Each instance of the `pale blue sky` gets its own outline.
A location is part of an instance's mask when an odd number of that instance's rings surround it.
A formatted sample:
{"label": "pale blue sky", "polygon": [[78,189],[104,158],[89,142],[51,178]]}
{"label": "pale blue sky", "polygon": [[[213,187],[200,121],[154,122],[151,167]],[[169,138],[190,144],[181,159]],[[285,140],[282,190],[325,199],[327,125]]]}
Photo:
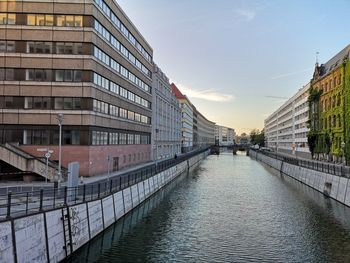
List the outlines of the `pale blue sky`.
{"label": "pale blue sky", "polygon": [[189,96],[193,104],[209,119],[219,124],[235,128],[238,133],[248,132],[253,128],[262,128],[264,119],[285,101],[279,99],[267,98],[266,96],[290,97],[300,88],[308,82],[312,76],[316,53],[319,52],[319,62],[324,63],[350,42],[350,0],[305,0],[287,1],[277,0],[265,1],[203,0],[116,0],[120,5],[152,47],[154,51],[154,60],[175,84]]}

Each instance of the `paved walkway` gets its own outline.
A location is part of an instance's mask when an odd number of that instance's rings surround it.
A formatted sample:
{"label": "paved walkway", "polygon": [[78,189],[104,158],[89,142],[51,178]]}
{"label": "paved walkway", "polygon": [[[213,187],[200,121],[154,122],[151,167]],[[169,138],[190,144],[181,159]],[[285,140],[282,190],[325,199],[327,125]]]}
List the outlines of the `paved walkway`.
{"label": "paved walkway", "polygon": [[[9,193],[7,191],[17,192],[38,190],[44,188],[52,188],[55,184],[52,182],[32,182],[28,183],[21,181],[12,181],[14,182],[8,181],[10,182],[0,183],[0,195]],[[148,161],[150,162],[143,163],[138,165],[127,167],[121,170],[103,174],[89,177],[83,177],[82,182],[79,177],[79,184],[90,184],[104,181],[109,178],[110,178],[130,172],[150,165],[155,163],[155,161]],[[65,187],[66,183],[65,182],[60,185]],[[162,159],[157,162],[163,161],[168,159]]]}

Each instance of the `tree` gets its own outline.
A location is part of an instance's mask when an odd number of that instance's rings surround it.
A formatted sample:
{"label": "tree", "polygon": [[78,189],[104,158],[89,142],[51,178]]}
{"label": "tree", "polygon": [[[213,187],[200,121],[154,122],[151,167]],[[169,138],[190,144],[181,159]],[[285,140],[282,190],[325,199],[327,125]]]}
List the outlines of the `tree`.
{"label": "tree", "polygon": [[258,146],[263,147],[265,145],[265,141],[264,130],[261,131],[261,132],[257,129],[255,129],[251,131],[250,136],[250,140],[253,145],[260,145]]}
{"label": "tree", "polygon": [[313,131],[309,131],[307,135],[307,138],[309,149],[313,158],[314,155],[315,149],[316,148],[317,134]]}

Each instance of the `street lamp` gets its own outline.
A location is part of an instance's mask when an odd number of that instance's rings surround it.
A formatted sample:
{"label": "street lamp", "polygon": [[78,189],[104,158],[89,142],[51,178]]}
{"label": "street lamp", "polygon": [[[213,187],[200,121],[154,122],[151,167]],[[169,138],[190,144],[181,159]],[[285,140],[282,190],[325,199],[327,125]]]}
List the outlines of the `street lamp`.
{"label": "street lamp", "polygon": [[57,116],[58,123],[59,127],[59,155],[58,172],[58,187],[59,189],[59,185],[62,179],[61,169],[61,165],[62,147],[62,124],[64,119],[64,115],[61,113],[60,112]]}

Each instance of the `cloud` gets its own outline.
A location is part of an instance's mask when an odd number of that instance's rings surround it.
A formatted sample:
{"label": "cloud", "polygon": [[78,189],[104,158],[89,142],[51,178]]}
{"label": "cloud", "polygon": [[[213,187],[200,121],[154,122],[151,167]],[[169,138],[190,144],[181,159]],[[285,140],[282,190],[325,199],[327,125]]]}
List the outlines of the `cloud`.
{"label": "cloud", "polygon": [[237,9],[233,10],[234,13],[243,20],[248,22],[252,21],[255,17],[256,16],[256,12],[252,10],[239,8],[240,9]]}
{"label": "cloud", "polygon": [[273,80],[284,78],[291,76],[297,75],[302,73],[311,71],[314,68],[309,68],[305,69],[293,72],[286,73],[279,75],[271,77],[272,81]]}
{"label": "cloud", "polygon": [[196,98],[205,100],[209,101],[220,102],[228,102],[233,100],[234,96],[229,94],[221,93],[216,90],[197,90],[187,87],[183,85],[179,84],[178,86],[181,92],[190,98]]}

